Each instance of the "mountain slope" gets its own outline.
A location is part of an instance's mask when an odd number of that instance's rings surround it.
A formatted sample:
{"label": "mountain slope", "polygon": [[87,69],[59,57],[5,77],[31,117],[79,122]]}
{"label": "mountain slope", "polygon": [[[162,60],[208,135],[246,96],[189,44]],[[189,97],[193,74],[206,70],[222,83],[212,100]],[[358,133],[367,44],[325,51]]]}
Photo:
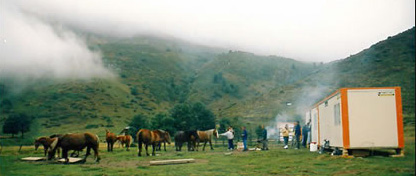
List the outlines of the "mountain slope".
{"label": "mountain slope", "polygon": [[[405,123],[414,123],[414,114],[415,52],[415,27],[409,30],[380,42],[361,52],[344,59],[325,64],[318,65],[275,56],[260,56],[249,53],[200,46],[173,39],[166,39],[144,36],[121,40],[97,36],[87,36],[90,49],[101,51],[105,66],[114,72],[118,77],[109,79],[75,80],[39,80],[19,93],[13,93],[14,88],[9,83],[14,80],[0,80],[0,111],[0,125],[12,112],[24,112],[36,116],[32,135],[47,135],[52,133],[65,132],[90,131],[102,134],[105,127],[115,132],[127,125],[132,118],[139,113],[146,114],[151,118],[158,112],[166,112],[176,104],[186,102],[202,102],[213,111],[217,118],[240,117],[244,122],[252,124],[267,123],[277,117],[284,116],[291,119],[301,119],[306,109],[338,88],[345,87],[401,86],[405,117]],[[287,106],[289,101],[293,106]]]}
{"label": "mountain slope", "polygon": [[[403,110],[406,117],[414,113],[415,106],[414,102],[415,92],[414,86],[415,82],[415,27],[404,32],[373,45],[369,48],[347,58],[326,64],[314,73],[299,81],[293,84],[289,84],[283,87],[277,88],[260,97],[256,97],[230,109],[226,113],[232,116],[245,116],[252,117],[250,120],[257,117],[268,117],[269,120],[279,114],[288,113],[293,118],[300,119],[307,108],[339,88],[344,87],[375,87],[398,86],[402,87]],[[285,102],[293,102],[293,106],[286,106]],[[414,123],[414,117],[405,120]]]}

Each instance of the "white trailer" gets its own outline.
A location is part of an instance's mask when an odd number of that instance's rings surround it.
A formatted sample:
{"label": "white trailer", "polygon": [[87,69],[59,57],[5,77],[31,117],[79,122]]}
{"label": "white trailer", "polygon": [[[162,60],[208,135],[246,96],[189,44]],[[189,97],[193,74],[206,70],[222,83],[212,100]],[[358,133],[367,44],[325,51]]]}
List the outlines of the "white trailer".
{"label": "white trailer", "polygon": [[311,142],[316,142],[321,148],[325,140],[329,140],[329,146],[332,148],[338,147],[339,149],[343,149],[343,153],[347,155],[349,151],[356,149],[396,149],[397,154],[403,154],[404,145],[403,124],[402,110],[401,87],[372,87],[370,88],[342,88],[332,94],[316,104],[306,113],[306,120],[310,119],[312,123],[311,134],[312,135]]}

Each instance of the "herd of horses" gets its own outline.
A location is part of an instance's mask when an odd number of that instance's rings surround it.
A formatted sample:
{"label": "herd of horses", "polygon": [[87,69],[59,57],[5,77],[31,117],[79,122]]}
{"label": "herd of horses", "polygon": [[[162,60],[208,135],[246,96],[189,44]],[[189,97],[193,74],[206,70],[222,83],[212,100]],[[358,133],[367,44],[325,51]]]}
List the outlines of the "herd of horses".
{"label": "herd of horses", "polygon": [[[48,155],[48,161],[54,158],[57,152],[59,157],[60,150],[62,150],[62,156],[65,160],[65,164],[69,162],[68,152],[73,151],[72,156],[78,156],[80,151],[87,148],[87,150],[82,162],[85,162],[93,149],[96,162],[100,162],[99,150],[98,152],[99,144],[99,139],[97,135],[87,132],[85,133],[54,134],[48,137],[40,137],[35,140],[35,149],[37,150],[41,144],[44,148],[44,155]],[[198,151],[199,144],[203,143],[203,151],[208,142],[213,151],[212,142],[213,137],[219,138],[218,131],[214,129],[202,131],[196,130],[182,131],[178,131],[174,136],[175,147],[176,151],[181,151],[183,144],[187,142],[187,147],[188,151]],[[142,156],[143,145],[147,156],[149,156],[148,147],[152,145],[152,156],[155,156],[155,151],[161,150],[161,145],[164,144],[164,149],[166,152],[166,143],[171,144],[171,138],[169,132],[159,129],[157,130],[141,129],[136,133],[136,138],[138,146],[138,157]],[[118,141],[129,152],[129,148],[133,141],[132,135],[120,135],[118,136],[106,129],[106,135],[107,151],[112,153],[114,144]],[[75,153],[78,152],[78,155]]]}

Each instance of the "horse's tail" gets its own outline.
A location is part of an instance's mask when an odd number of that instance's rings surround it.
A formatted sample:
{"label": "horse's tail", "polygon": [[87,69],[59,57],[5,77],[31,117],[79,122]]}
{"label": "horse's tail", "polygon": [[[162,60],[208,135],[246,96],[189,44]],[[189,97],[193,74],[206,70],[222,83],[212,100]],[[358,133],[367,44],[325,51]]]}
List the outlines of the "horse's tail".
{"label": "horse's tail", "polygon": [[140,140],[142,140],[140,136],[141,136],[143,131],[141,130],[139,130],[136,135],[136,139],[139,144]]}
{"label": "horse's tail", "polygon": [[98,135],[97,134],[96,136],[97,140],[96,140],[99,147],[99,142],[100,144],[99,139]]}

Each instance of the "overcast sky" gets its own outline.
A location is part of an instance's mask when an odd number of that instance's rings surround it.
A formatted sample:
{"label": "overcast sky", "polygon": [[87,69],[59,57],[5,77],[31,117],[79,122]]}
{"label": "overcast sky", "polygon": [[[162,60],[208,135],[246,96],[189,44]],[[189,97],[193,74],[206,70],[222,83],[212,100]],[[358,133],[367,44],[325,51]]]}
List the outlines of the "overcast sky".
{"label": "overcast sky", "polygon": [[[99,53],[90,52],[82,39],[77,36],[70,30],[75,28],[101,34],[122,37],[127,37],[143,34],[163,34],[205,45],[224,47],[228,49],[241,50],[263,55],[277,55],[305,61],[322,61],[326,62],[345,58],[352,54],[357,53],[377,42],[409,29],[415,25],[415,0],[272,0],[268,1],[260,0],[245,1],[239,0],[211,0],[207,1],[189,0],[166,0],[162,1],[154,0],[143,1],[137,0],[120,0],[114,1],[92,0],[68,0],[64,1],[56,0],[39,0],[23,1],[1,0],[0,5],[0,37],[3,42],[0,48],[1,64],[9,64],[0,69],[19,67],[23,61],[26,69],[34,64],[41,69],[52,69],[48,72],[58,72],[55,67],[71,65],[67,72],[57,74],[66,75],[79,74],[77,70],[85,70],[85,66],[97,66],[101,65]],[[87,72],[87,74],[101,74],[102,68]],[[55,65],[44,68],[40,65],[49,63],[55,61]]]}

